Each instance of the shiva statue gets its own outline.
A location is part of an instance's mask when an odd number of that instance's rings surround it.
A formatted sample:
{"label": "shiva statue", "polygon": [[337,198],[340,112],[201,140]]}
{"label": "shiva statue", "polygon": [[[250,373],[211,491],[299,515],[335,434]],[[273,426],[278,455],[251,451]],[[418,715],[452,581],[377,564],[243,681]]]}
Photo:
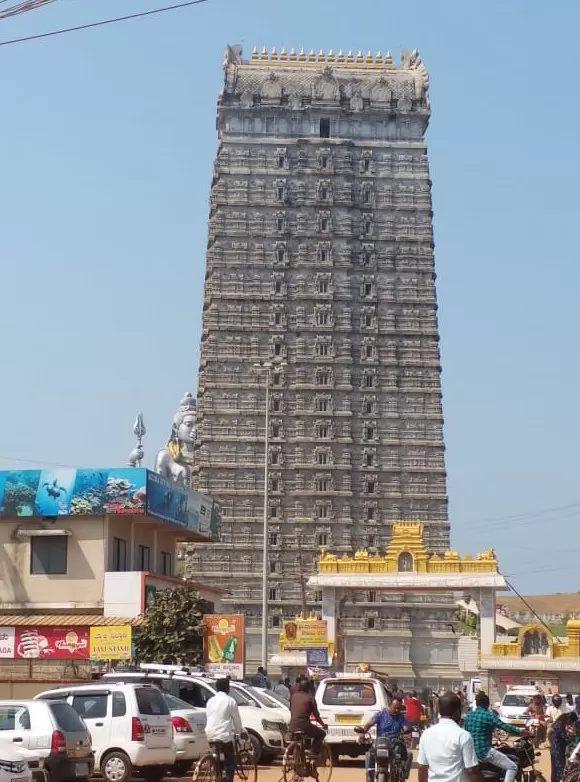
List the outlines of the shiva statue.
{"label": "shiva statue", "polygon": [[168,479],[179,483],[188,484],[193,464],[194,447],[196,431],[196,401],[190,393],[186,393],[181,400],[180,405],[174,417],[170,437],[165,447],[160,450],[156,458],[155,471]]}

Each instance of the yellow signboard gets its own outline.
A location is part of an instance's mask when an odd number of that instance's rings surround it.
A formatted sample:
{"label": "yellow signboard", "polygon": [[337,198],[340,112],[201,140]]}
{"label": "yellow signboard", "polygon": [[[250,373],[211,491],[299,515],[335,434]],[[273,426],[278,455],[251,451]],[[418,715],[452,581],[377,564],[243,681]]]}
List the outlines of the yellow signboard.
{"label": "yellow signboard", "polygon": [[102,660],[114,660],[131,659],[132,655],[132,629],[130,625],[121,625],[117,626],[96,626],[90,628],[90,649],[89,654],[91,658]]}
{"label": "yellow signboard", "polygon": [[325,620],[309,619],[297,619],[284,622],[282,644],[285,649],[310,648],[328,648],[327,622]]}

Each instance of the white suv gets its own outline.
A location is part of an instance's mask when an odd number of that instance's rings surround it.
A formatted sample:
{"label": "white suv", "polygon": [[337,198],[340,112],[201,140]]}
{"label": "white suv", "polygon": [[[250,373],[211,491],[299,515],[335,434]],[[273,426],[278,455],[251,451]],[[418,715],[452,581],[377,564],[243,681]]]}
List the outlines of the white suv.
{"label": "white suv", "polygon": [[[255,762],[272,758],[283,752],[283,735],[286,731],[288,722],[288,710],[283,707],[271,708],[262,703],[257,696],[245,691],[246,685],[231,681],[230,686],[230,695],[237,701],[243,726],[249,737],[252,744]],[[208,700],[216,694],[215,681],[204,676],[202,672],[191,673],[189,669],[171,665],[143,664],[142,670],[118,670],[113,673],[107,673],[102,677],[101,682],[147,682],[155,684],[163,690],[195,706],[204,708]]]}
{"label": "white suv", "polygon": [[338,674],[332,677],[322,680],[316,692],[316,700],[321,717],[328,726],[326,740],[335,759],[342,753],[353,758],[365,753],[365,747],[358,742],[358,737],[353,728],[364,724],[374,715],[389,705],[389,694],[382,682],[377,678],[363,674]]}
{"label": "white suv", "polygon": [[66,700],[84,720],[91,734],[96,766],[107,782],[128,782],[135,770],[148,782],[160,782],[169,767],[175,763],[176,754],[170,710],[161,692],[151,684],[117,684],[112,683],[63,687],[41,693],[35,698],[45,700]]}

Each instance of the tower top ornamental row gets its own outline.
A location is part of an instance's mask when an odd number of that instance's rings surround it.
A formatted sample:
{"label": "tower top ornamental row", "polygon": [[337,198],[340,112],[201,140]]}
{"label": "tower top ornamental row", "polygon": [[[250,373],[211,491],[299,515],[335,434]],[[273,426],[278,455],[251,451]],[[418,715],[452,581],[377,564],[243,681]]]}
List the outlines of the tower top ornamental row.
{"label": "tower top ornamental row", "polygon": [[409,572],[428,574],[442,574],[463,573],[467,574],[486,573],[498,573],[498,563],[494,550],[490,549],[473,557],[469,555],[462,557],[455,551],[449,550],[440,555],[426,552],[423,537],[424,530],[422,522],[394,522],[392,526],[392,539],[383,556],[360,549],[351,557],[345,554],[340,558],[333,554],[323,551],[319,559],[318,573],[386,573]]}
{"label": "tower top ornamental row", "polygon": [[360,50],[355,56],[351,50],[347,54],[321,51],[316,55],[312,49],[310,53],[272,49],[269,53],[264,47],[260,54],[255,47],[249,61],[242,58],[242,47],[238,45],[225,47],[223,62],[225,77],[224,90],[220,99],[220,105],[240,105],[242,110],[267,105],[293,110],[306,109],[315,105],[361,112],[368,106],[380,110],[418,113],[429,117],[429,80],[427,71],[417,50],[402,53],[398,64],[394,65],[391,53],[373,55],[370,51],[365,56]]}
{"label": "tower top ornamental row", "polygon": [[[365,57],[360,49],[355,56],[351,50],[345,56],[341,50],[335,55],[331,49],[326,53],[321,49],[317,56],[312,49],[307,55],[303,49],[297,54],[293,47],[288,54],[283,47],[279,54],[274,47],[268,54],[265,46],[260,53],[255,46],[251,54],[250,63],[272,65],[321,66],[355,68],[393,69],[393,59],[390,52],[386,52],[384,57],[380,51],[373,55],[369,50]],[[416,51],[407,57],[404,53],[401,60],[401,66],[411,58],[417,59],[419,53]]]}

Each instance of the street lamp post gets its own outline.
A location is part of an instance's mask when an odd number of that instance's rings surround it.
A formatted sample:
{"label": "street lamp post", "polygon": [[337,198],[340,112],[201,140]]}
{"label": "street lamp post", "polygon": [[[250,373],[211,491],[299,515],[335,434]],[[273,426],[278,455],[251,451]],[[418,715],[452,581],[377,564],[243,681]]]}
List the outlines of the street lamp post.
{"label": "street lamp post", "polygon": [[[269,462],[268,458],[269,436],[269,408],[271,372],[274,366],[269,360],[253,365],[257,369],[265,371],[266,375],[265,404],[264,466],[264,491],[263,514],[263,558],[262,581],[262,620],[261,643],[261,664],[266,671],[268,663],[268,625],[269,573],[269,542],[268,519],[268,496]],[[285,362],[280,362],[276,367],[285,366]]]}

